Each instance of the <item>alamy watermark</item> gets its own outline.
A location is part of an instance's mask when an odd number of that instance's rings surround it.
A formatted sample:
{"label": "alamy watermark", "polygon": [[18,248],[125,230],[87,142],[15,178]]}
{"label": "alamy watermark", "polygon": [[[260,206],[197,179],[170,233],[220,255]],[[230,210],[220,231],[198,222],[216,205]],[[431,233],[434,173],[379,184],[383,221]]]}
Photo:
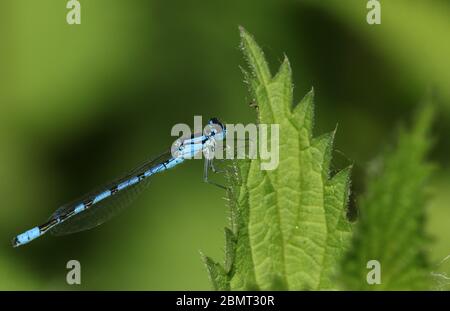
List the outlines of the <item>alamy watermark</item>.
{"label": "alamy watermark", "polygon": [[67,274],[66,276],[66,280],[67,284],[72,285],[80,285],[81,283],[81,265],[79,261],[77,260],[69,260],[66,265],[66,269],[70,269]]}
{"label": "alamy watermark", "polygon": [[81,5],[79,1],[75,0],[69,0],[66,5],[66,8],[69,9],[69,10],[66,16],[66,20],[69,25],[80,24],[81,24]]}
{"label": "alamy watermark", "polygon": [[371,270],[367,273],[366,280],[369,285],[377,285],[381,284],[381,265],[379,261],[377,260],[369,260],[367,263],[366,268]]}
{"label": "alamy watermark", "polygon": [[171,151],[174,158],[202,159],[204,156],[207,160],[218,159],[260,159],[260,166],[261,170],[274,170],[278,167],[279,161],[279,124],[223,124],[218,120],[213,117],[204,128],[201,116],[194,116],[194,133],[187,124],[180,123],[173,126],[170,135],[179,137],[172,145]]}
{"label": "alamy watermark", "polygon": [[381,3],[377,0],[369,0],[367,3],[366,8],[369,10],[366,16],[366,20],[369,25],[377,25],[381,24]]}

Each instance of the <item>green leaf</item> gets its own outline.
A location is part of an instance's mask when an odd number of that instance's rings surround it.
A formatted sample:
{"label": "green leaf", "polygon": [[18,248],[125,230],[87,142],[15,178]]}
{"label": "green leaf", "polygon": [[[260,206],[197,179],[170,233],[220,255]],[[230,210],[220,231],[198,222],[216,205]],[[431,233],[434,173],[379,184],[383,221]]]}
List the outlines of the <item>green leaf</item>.
{"label": "green leaf", "polygon": [[[425,157],[430,147],[429,130],[433,113],[432,105],[425,105],[417,115],[414,126],[409,132],[401,130],[396,147],[387,151],[377,165],[376,172],[368,181],[366,193],[360,201],[360,215],[353,241],[352,249],[343,262],[343,279],[347,287],[354,290],[423,290],[430,289],[430,276],[431,268],[426,257],[425,250],[429,242],[424,229],[424,222],[426,191],[426,185],[432,166],[425,161]],[[378,260],[381,267],[381,284],[369,285],[365,278],[370,269],[366,268],[368,260]]]}
{"label": "green leaf", "polygon": [[202,255],[204,263],[205,263],[210,279],[211,284],[212,284],[214,290],[229,290],[229,286],[228,277],[221,265],[216,263],[210,258],[206,256]]}
{"label": "green leaf", "polygon": [[[332,279],[337,270],[340,259],[349,243],[351,230],[350,225],[346,218],[346,204],[349,191],[350,167],[330,178],[329,173],[333,142],[335,131],[316,138],[312,136],[313,120],[313,105],[314,91],[309,92],[299,104],[294,107],[291,67],[286,56],[277,74],[272,76],[262,51],[251,35],[241,28],[241,45],[250,69],[250,73],[244,72],[251,92],[258,106],[258,119],[261,124],[279,124],[279,166],[274,170],[261,170],[262,159],[237,162],[237,174],[230,174],[230,181],[234,187],[228,192],[231,214],[231,228],[227,230],[226,261],[224,267],[220,266],[223,273],[220,279],[228,279],[227,284],[218,288],[213,280],[214,288],[237,290],[258,289],[262,290],[277,289],[299,290],[304,289],[327,289],[334,288]],[[217,272],[210,272],[210,277],[215,280]],[[268,146],[272,145],[270,134]]]}

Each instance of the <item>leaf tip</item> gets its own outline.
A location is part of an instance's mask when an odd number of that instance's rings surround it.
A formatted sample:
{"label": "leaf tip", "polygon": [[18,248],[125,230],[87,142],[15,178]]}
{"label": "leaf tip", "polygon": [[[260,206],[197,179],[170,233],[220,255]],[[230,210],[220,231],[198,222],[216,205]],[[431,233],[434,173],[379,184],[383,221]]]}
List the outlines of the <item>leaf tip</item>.
{"label": "leaf tip", "polygon": [[221,265],[217,263],[212,259],[210,257],[206,256],[200,251],[200,254],[205,265],[207,270],[210,281],[215,291],[216,290],[229,290],[229,284],[228,279],[226,273]]}
{"label": "leaf tip", "polygon": [[247,33],[246,29],[241,25],[238,25],[239,33],[240,31],[241,36],[245,33]]}
{"label": "leaf tip", "polygon": [[283,57],[283,62],[281,62],[290,68],[290,62],[288,57],[284,52]]}
{"label": "leaf tip", "polygon": [[277,76],[285,74],[287,74],[290,76],[292,71],[291,68],[291,66],[288,58],[285,54],[284,57],[279,69]]}
{"label": "leaf tip", "polygon": [[241,25],[238,26],[238,27],[242,45],[245,41],[254,41],[253,36]]}
{"label": "leaf tip", "polygon": [[315,90],[313,86],[312,86],[310,90],[304,97],[302,100],[302,101],[309,100],[313,102],[314,100],[315,94]]}
{"label": "leaf tip", "polygon": [[335,135],[338,129],[339,125],[339,123],[337,122],[333,131],[333,135]]}
{"label": "leaf tip", "polygon": [[260,83],[268,83],[271,78],[271,74],[263,52],[261,48],[257,43],[253,36],[243,27],[239,26],[240,35],[241,39],[241,48],[250,68],[252,69],[252,72],[256,79]]}

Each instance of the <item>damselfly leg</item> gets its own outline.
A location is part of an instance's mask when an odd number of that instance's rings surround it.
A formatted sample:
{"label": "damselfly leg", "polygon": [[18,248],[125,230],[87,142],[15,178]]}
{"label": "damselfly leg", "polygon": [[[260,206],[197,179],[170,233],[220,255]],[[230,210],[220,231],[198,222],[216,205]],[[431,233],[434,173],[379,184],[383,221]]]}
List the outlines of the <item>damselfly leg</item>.
{"label": "damselfly leg", "polygon": [[215,173],[218,173],[218,171],[212,168],[214,167],[213,163],[213,159],[205,159],[204,166],[204,173],[203,178],[204,182],[218,187],[222,189],[228,189],[226,186],[221,184],[214,181],[211,181],[208,176],[208,173],[210,169]]}

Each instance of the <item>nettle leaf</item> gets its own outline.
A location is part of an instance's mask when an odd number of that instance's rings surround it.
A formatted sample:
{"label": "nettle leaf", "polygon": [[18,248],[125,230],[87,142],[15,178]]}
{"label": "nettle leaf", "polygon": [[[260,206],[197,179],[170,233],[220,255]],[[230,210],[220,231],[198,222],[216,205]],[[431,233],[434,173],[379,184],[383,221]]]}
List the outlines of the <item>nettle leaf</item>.
{"label": "nettle leaf", "polygon": [[[352,244],[351,250],[343,262],[343,279],[348,289],[369,290],[423,290],[430,289],[430,276],[431,268],[426,257],[425,250],[430,241],[425,234],[424,221],[427,179],[433,166],[426,162],[425,158],[431,144],[429,133],[433,112],[432,106],[426,105],[417,115],[412,129],[408,131],[402,130],[399,135],[397,145],[392,149],[387,151],[375,166],[374,171],[368,181],[367,190],[359,204],[360,216]],[[378,260],[381,268],[381,284],[369,285],[366,279],[369,270],[366,265],[369,260]]]}
{"label": "nettle leaf", "polygon": [[[206,256],[205,261],[214,288],[227,290],[276,289],[298,290],[305,289],[330,289],[335,288],[333,280],[342,256],[350,240],[351,227],[346,218],[346,208],[349,191],[350,168],[345,169],[333,176],[329,175],[335,131],[315,138],[312,134],[314,115],[313,103],[314,91],[309,92],[298,105],[293,106],[293,96],[292,75],[289,62],[286,56],[277,74],[272,76],[262,51],[251,35],[241,28],[242,49],[250,67],[250,73],[244,72],[252,94],[258,106],[258,121],[262,124],[279,124],[279,166],[274,170],[261,170],[261,159],[237,162],[237,175],[230,174],[233,189],[227,193],[231,211],[231,228],[226,230],[226,257],[224,265],[219,265]],[[270,133],[268,147],[272,145]]]}

